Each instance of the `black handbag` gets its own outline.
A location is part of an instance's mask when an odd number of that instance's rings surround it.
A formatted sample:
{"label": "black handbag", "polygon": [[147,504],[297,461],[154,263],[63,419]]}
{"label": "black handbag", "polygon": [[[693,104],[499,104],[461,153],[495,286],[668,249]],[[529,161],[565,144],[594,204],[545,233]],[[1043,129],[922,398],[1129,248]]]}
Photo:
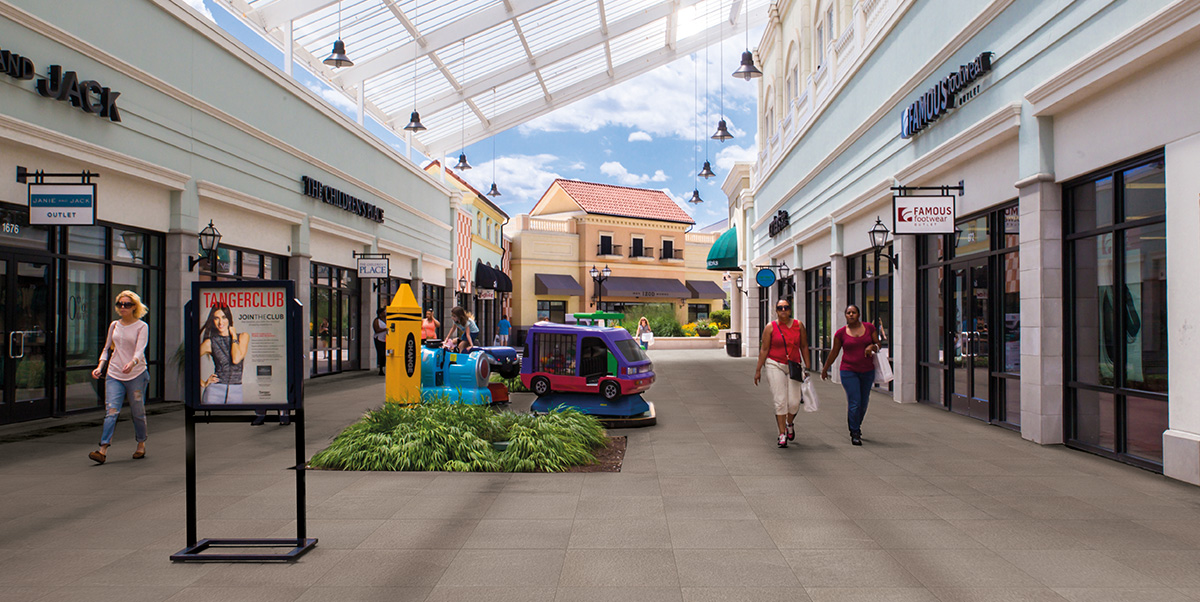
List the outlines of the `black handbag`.
{"label": "black handbag", "polygon": [[114,346],[110,345],[106,352],[105,357],[101,362],[99,368],[99,375],[98,380],[103,380],[106,378],[112,354],[114,350]]}
{"label": "black handbag", "polygon": [[780,330],[780,336],[784,343],[788,366],[789,378],[796,381],[802,382],[806,380],[806,372],[802,363],[790,359],[790,347],[785,336],[784,337],[782,327],[777,320],[775,323]]}

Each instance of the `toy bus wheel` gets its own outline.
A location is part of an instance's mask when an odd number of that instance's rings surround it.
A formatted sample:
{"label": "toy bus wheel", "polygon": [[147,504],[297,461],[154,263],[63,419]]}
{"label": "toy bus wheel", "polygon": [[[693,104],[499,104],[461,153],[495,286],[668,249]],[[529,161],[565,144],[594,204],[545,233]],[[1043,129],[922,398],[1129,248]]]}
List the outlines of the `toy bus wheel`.
{"label": "toy bus wheel", "polygon": [[620,387],[615,381],[610,380],[602,383],[601,386],[601,393],[604,399],[608,401],[614,401],[620,394]]}
{"label": "toy bus wheel", "polygon": [[550,381],[545,377],[539,376],[533,378],[531,382],[531,389],[538,397],[543,396],[551,392]]}

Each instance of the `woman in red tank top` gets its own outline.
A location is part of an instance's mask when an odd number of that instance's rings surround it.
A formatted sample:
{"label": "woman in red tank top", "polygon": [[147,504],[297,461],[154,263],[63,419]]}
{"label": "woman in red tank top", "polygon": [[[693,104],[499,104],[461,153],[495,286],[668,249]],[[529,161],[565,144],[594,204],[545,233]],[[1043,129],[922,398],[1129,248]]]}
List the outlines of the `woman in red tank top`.
{"label": "woman in red tank top", "polygon": [[800,382],[789,379],[788,360],[807,364],[808,348],[806,331],[803,323],[792,318],[790,301],[781,298],[776,305],[777,320],[768,325],[763,333],[759,357],[754,376],[754,385],[758,385],[765,364],[768,370],[767,379],[774,398],[775,414],[779,432],[778,445],[781,449],[787,447],[787,442],[795,438],[794,420],[801,402]]}
{"label": "woman in red tank top", "polygon": [[843,350],[840,372],[841,383],[847,395],[848,405],[848,425],[853,445],[861,445],[861,425],[867,409],[869,393],[873,383],[875,370],[873,355],[880,350],[880,340],[878,332],[872,324],[861,321],[859,308],[855,305],[849,305],[845,311],[846,325],[837,330],[831,350],[823,366],[821,376],[825,380],[829,379],[828,371],[833,362]]}

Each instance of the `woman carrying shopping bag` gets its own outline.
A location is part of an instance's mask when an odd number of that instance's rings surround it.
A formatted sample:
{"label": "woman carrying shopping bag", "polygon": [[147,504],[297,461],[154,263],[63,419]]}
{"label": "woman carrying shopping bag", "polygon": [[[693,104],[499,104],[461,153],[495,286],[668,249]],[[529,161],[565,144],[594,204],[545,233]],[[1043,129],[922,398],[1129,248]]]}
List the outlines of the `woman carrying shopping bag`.
{"label": "woman carrying shopping bag", "polygon": [[849,305],[845,311],[846,325],[835,332],[832,348],[823,366],[821,376],[826,381],[829,377],[828,371],[834,361],[844,349],[840,366],[841,383],[847,395],[848,409],[848,424],[852,445],[861,446],[861,426],[866,414],[870,391],[875,379],[875,365],[873,357],[881,348],[878,330],[872,324],[860,321],[860,311],[856,305]]}
{"label": "woman carrying shopping bag", "polygon": [[765,365],[767,369],[767,381],[772,392],[779,435],[777,445],[786,449],[788,441],[795,439],[794,419],[802,402],[802,381],[805,377],[804,364],[809,352],[804,324],[792,318],[790,301],[782,298],[776,305],[777,319],[769,324],[763,334],[759,357],[754,376],[754,385],[758,385]]}

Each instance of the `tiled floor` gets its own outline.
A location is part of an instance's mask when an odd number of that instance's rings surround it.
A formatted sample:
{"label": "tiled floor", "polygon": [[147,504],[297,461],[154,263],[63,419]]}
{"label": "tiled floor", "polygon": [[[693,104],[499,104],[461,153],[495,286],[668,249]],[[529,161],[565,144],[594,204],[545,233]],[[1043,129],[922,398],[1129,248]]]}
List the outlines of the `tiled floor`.
{"label": "tiled floor", "polygon": [[[0,427],[0,488],[0,600],[267,600],[760,601],[1079,601],[1200,600],[1200,489],[1064,447],[1042,447],[1022,440],[1018,434],[922,405],[904,406],[873,396],[862,447],[851,447],[845,433],[844,398],[836,385],[821,384],[822,411],[800,415],[798,440],[786,449],[776,448],[768,390],[752,384],[753,359],[733,359],[715,351],[653,352],[660,378],[650,393],[660,416],[656,427],[631,430],[624,468],[620,474],[421,474],[308,472],[308,533],[321,543],[295,565],[172,564],[167,557],[185,544],[182,411],[152,414],[147,459],[132,461],[132,428],[122,421],[108,464],[95,467],[86,457],[101,428],[72,420]],[[200,537],[284,537],[294,534],[292,429],[275,426],[199,425]],[[383,396],[383,379],[368,374],[311,383],[307,403],[309,456]]]}

